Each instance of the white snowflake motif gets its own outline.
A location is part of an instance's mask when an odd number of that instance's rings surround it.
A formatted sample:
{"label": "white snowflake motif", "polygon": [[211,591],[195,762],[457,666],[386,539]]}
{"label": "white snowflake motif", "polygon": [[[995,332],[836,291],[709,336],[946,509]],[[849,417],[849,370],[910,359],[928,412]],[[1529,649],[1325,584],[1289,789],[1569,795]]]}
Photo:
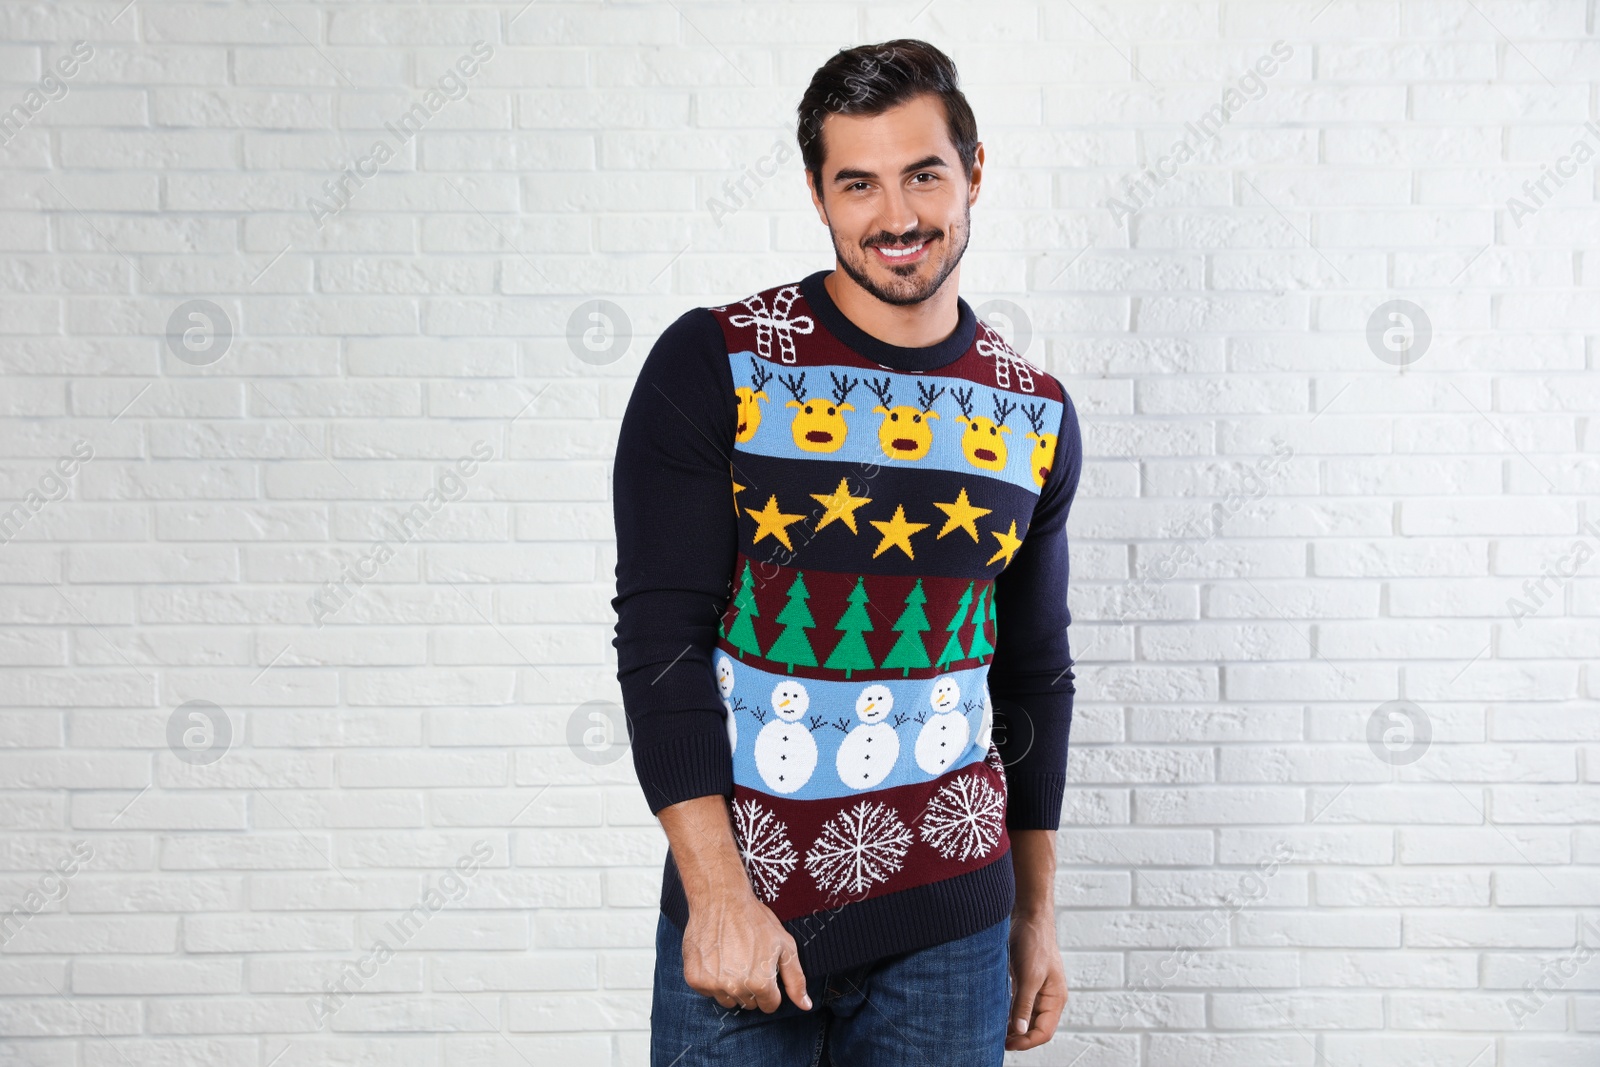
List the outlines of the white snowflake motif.
{"label": "white snowflake motif", "polygon": [[900,869],[913,838],[911,832],[893,808],[878,801],[863,801],[828,822],[806,856],[805,866],[821,890],[830,894],[862,892],[873,884],[887,881],[888,877]]}
{"label": "white snowflake motif", "polygon": [[1032,364],[1015,352],[1001,334],[980,321],[975,345],[980,356],[994,359],[996,385],[1005,388],[1011,388],[1011,370],[1016,369],[1020,389],[1027,393],[1035,393],[1035,385]]}
{"label": "white snowflake motif", "polygon": [[733,808],[735,833],[744,867],[758,896],[769,903],[776,900],[781,887],[797,865],[799,857],[788,838],[786,824],[752,798],[734,802]]}
{"label": "white snowflake motif", "polygon": [[780,289],[774,298],[774,308],[769,312],[760,292],[740,301],[752,314],[733,314],[728,320],[731,325],[740,327],[754,325],[757,332],[757,353],[764,360],[772,360],[772,336],[777,335],[783,364],[793,364],[796,360],[796,351],[793,334],[809,335],[814,330],[814,321],[808,316],[789,317],[794,304],[800,297],[799,285],[791,285]]}
{"label": "white snowflake motif", "polygon": [[921,821],[921,836],[945,858],[962,862],[987,855],[999,840],[1005,809],[1005,799],[990,783],[978,775],[963,775],[943,787],[930,801]]}
{"label": "white snowflake motif", "polygon": [[985,758],[986,764],[995,771],[999,778],[1003,790],[1006,784],[1007,777],[1003,760],[996,745],[991,744]]}

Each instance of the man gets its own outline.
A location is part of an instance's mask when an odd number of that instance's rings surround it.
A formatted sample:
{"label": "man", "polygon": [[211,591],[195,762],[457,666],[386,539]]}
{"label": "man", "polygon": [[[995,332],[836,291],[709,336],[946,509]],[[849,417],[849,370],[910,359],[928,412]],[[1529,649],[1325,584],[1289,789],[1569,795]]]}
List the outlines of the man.
{"label": "man", "polygon": [[1052,882],[1073,695],[1068,642],[1066,517],[1078,483],[1082,455],[1075,409],[1059,381],[1018,357],[958,296],[959,268],[982,175],[983,150],[951,60],[924,41],[898,40],[841,52],[817,71],[800,105],[799,140],[816,210],[832,236],[837,268],[678,318],[648,354],[624,416],[614,471],[619,671],[639,781],[667,836],[652,1017],[653,1064],[980,1065],[1051,1039],[1068,995],[1055,932]]}

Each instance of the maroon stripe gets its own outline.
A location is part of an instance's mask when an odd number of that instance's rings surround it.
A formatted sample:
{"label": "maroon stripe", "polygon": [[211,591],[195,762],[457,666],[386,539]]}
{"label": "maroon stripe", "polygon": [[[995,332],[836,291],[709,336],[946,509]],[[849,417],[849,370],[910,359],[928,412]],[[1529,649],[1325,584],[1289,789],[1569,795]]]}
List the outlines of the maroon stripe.
{"label": "maroon stripe", "polygon": [[[920,582],[916,576],[856,574],[787,567],[738,554],[735,561],[733,587],[716,646],[738,659],[774,673],[825,680],[866,680],[926,678],[987,663],[994,647],[997,627],[991,620],[993,580],[922,576],[919,597],[912,597]],[[865,598],[857,611],[852,603],[859,577]],[[741,624],[747,599],[754,602],[756,612]],[[973,615],[982,610],[980,639]],[[951,623],[959,617],[960,621],[952,639]],[[807,613],[812,625],[802,625]]]}
{"label": "maroon stripe", "polygon": [[[754,888],[781,921],[950,878],[982,868],[1005,855],[1011,842],[1005,827],[1006,781],[997,750],[991,745],[989,758],[926,782],[829,799],[799,800],[778,797],[735,783],[733,793],[735,829]],[[776,887],[760,871],[788,870]],[[859,868],[849,856],[854,847],[864,859]],[[770,813],[781,826],[759,820],[762,812]],[[764,830],[749,841],[745,835],[755,829]]]}

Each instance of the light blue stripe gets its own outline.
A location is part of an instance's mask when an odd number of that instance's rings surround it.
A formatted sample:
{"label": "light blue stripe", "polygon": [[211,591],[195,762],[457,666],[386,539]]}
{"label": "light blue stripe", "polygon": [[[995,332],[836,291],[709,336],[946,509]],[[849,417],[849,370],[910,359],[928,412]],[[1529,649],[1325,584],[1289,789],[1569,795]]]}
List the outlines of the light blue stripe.
{"label": "light blue stripe", "polygon": [[[743,662],[720,648],[713,657],[720,669],[724,656],[730,661],[733,674],[732,690],[724,702],[735,704],[737,736],[733,757],[733,778],[736,783],[768,794],[802,800],[839,797],[928,781],[983,759],[988,750],[977,745],[988,666],[950,672],[932,678],[846,681],[819,680],[765,671]],[[838,755],[849,734],[832,724],[841,721],[852,731],[865,725],[856,712],[857,701],[867,686],[887,686],[893,698],[892,710],[886,720],[898,738],[898,753],[891,772],[877,783],[861,789],[850,788],[842,779]],[[945,767],[931,774],[918,764],[916,750],[919,734],[937,718],[930,704],[936,682],[953,679],[961,692],[956,708],[970,702],[971,710],[961,712],[967,723],[968,745]],[[795,734],[807,734],[817,747],[815,769],[800,789],[784,793],[757,767],[756,750],[760,733],[774,724]],[[802,685],[810,706],[800,722],[786,723],[774,713],[774,689],[781,683]],[[892,725],[897,715],[906,721],[897,726]],[[754,712],[760,708],[765,721],[758,720]],[[915,721],[919,711],[928,722]]]}
{"label": "light blue stripe", "polygon": [[[753,439],[737,443],[735,448],[759,455],[787,458],[820,459],[897,468],[928,468],[1006,481],[1036,494],[1039,490],[1029,468],[1034,443],[1025,436],[1032,428],[1020,405],[1045,405],[1041,421],[1043,432],[1054,433],[1059,426],[1062,406],[1059,401],[994,389],[964,378],[866,371],[834,364],[794,368],[761,360],[746,350],[729,356],[734,387],[753,387],[753,361],[774,376],[763,386],[769,400],[759,403],[762,419]],[[834,380],[829,373],[860,379],[846,398],[854,410],[842,412],[847,429],[844,443],[834,452],[819,452],[802,449],[794,442],[791,426],[800,409],[785,406],[794,396],[777,375],[793,379],[804,370],[804,395],[831,401]],[[888,377],[895,405],[921,406],[918,384],[944,390],[930,408],[939,417],[932,421],[932,446],[925,457],[914,461],[885,455],[877,433],[886,416],[872,413],[880,402],[867,381],[869,377],[880,381]],[[1017,404],[1005,419],[1007,459],[1004,469],[996,471],[976,466],[965,456],[960,443],[966,427],[956,420],[963,414],[950,389],[972,389],[971,404],[974,416],[994,417],[993,396]]]}

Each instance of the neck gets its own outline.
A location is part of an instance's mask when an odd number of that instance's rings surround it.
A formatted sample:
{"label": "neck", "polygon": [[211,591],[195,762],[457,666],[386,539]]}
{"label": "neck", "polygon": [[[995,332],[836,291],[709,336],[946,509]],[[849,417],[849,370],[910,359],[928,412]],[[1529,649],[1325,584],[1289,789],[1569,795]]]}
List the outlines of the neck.
{"label": "neck", "polygon": [[902,306],[885,303],[859,285],[836,263],[836,267],[824,280],[825,288],[839,310],[866,333],[889,344],[911,348],[920,348],[937,344],[949,337],[957,327],[959,320],[958,298],[960,266],[953,270],[932,297],[915,304]]}

